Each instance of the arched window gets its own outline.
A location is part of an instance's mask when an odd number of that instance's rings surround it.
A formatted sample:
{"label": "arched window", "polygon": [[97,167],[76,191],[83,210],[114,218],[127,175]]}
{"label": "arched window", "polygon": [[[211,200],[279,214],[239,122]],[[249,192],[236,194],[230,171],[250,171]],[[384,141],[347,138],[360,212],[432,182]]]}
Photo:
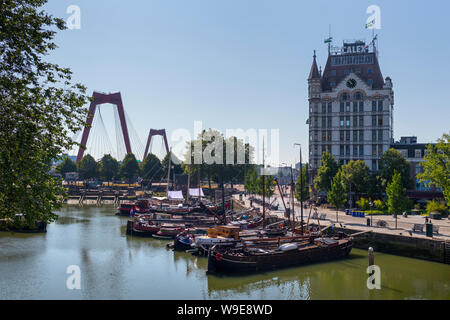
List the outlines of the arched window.
{"label": "arched window", "polygon": [[354,95],[354,99],[357,100],[362,100],[363,96],[362,96],[361,92],[356,92]]}
{"label": "arched window", "polygon": [[345,101],[349,99],[348,93],[343,93],[341,96],[341,100]]}

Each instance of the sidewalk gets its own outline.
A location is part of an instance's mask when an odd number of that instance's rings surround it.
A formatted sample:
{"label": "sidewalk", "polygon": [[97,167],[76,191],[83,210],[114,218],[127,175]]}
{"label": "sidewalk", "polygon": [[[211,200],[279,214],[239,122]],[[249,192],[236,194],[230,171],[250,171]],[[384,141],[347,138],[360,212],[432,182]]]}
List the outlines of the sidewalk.
{"label": "sidewalk", "polygon": [[[356,230],[399,235],[420,238],[427,238],[424,232],[412,232],[412,228],[414,224],[419,224],[424,225],[426,219],[421,216],[409,216],[406,218],[400,215],[397,216],[397,229],[394,229],[395,225],[395,219],[392,215],[372,216],[373,226],[367,226],[367,218],[371,218],[369,215],[364,218],[353,217],[344,213],[346,212],[338,211],[338,221],[337,226],[340,226]],[[437,239],[450,241],[450,219],[434,220],[433,218],[432,223],[439,227],[439,234],[433,234],[433,239]],[[319,207],[317,211],[319,215],[326,214],[325,220],[319,220],[319,224],[327,226],[336,223],[336,211],[334,210]],[[266,213],[284,218],[284,207],[280,198],[274,201],[279,204],[280,211],[271,211],[266,208]],[[300,208],[296,203],[295,214],[296,221],[300,221]],[[303,221],[307,222],[310,209],[303,209]],[[379,227],[375,224],[381,220],[387,222],[387,227]],[[250,201],[247,197],[243,197],[244,202],[246,207],[250,207]],[[253,201],[253,207],[262,209],[262,206]],[[310,219],[310,223],[318,223],[317,219],[314,220]],[[239,200],[238,196],[234,195],[235,200]],[[275,199],[272,196],[271,202]],[[314,209],[311,213],[311,217],[314,211]],[[424,226],[423,231],[426,231]]]}

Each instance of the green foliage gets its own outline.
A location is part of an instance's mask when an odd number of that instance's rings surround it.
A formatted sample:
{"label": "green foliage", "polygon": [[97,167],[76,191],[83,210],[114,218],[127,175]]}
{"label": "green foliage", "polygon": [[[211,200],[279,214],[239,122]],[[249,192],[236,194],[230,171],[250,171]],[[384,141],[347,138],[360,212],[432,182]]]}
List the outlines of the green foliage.
{"label": "green foliage", "polygon": [[407,189],[411,189],[413,186],[413,182],[410,176],[410,165],[408,161],[404,158],[402,156],[398,150],[391,148],[382,155],[379,162],[379,170],[378,174],[381,180],[382,186],[386,187],[388,182],[393,180],[392,179],[395,171],[399,172],[401,176],[402,186]]}
{"label": "green foliage", "polygon": [[345,188],[343,184],[342,173],[340,169],[338,172],[332,180],[331,184],[331,188],[329,192],[328,193],[327,198],[328,202],[332,204],[336,209],[342,208],[345,203],[347,199],[347,195],[345,191]]}
{"label": "green foliage", "polygon": [[361,210],[365,211],[369,209],[370,207],[370,199],[367,199],[362,197],[361,199],[360,197],[360,200],[356,202],[356,203]]}
{"label": "green foliage", "polygon": [[372,203],[374,203],[374,205],[377,209],[378,210],[382,211],[385,210],[385,205],[382,200],[376,200]]}
{"label": "green foliage", "polygon": [[44,11],[45,0],[8,0],[0,3],[0,144],[2,148],[0,155],[0,217],[13,218],[16,213],[24,213],[24,223],[32,227],[37,219],[50,223],[56,219],[53,210],[60,207],[59,196],[65,192],[59,181],[50,176],[50,164],[56,159],[61,159],[64,150],[71,150],[74,145],[71,136],[83,127],[87,111],[84,106],[88,100],[83,86],[71,82],[72,75],[70,70],[48,61],[56,45],[53,41],[58,31],[66,28],[64,20],[55,18]]}
{"label": "green foliage", "polygon": [[344,165],[341,167],[342,173],[342,180],[348,192],[353,192],[356,194],[361,194],[366,192],[370,176],[369,169],[363,160],[353,160]]}
{"label": "green foliage", "polygon": [[[302,169],[303,189],[302,193],[303,201],[311,199],[310,198],[309,185],[308,180],[309,182],[309,175],[308,164],[306,164]],[[300,201],[301,197],[300,191],[301,189],[301,177],[299,173],[296,185],[296,192],[295,196],[298,201]]]}
{"label": "green foliage", "polygon": [[66,173],[71,172],[76,172],[77,170],[76,163],[67,157],[56,167],[56,171],[61,174],[64,179]]}
{"label": "green foliage", "polygon": [[133,153],[128,153],[125,157],[120,166],[120,176],[124,179],[129,182],[132,182],[136,180],[136,179],[139,175],[139,165]]}
{"label": "green foliage", "polygon": [[78,171],[80,179],[85,180],[98,178],[98,165],[94,158],[90,155],[89,154],[85,156],[84,156],[77,166],[78,166]]}
{"label": "green foliage", "polygon": [[163,171],[161,162],[157,156],[151,153],[149,154],[148,154],[144,160],[141,165],[141,175],[143,179],[147,179],[153,181],[159,181],[164,175],[164,171]]}
{"label": "green foliage", "polygon": [[444,215],[447,211],[447,207],[443,201],[432,200],[427,202],[426,211],[429,214],[433,212],[439,212],[439,213]]}
{"label": "green foliage", "polygon": [[425,160],[422,164],[423,172],[417,175],[421,182],[425,182],[429,185],[433,185],[442,189],[447,204],[450,204],[450,133],[448,134],[444,134],[435,146],[431,145],[427,146],[427,150],[424,159]]}
{"label": "green foliage", "polygon": [[406,206],[404,195],[406,190],[402,185],[402,182],[400,173],[395,171],[393,177],[392,182],[388,183],[386,190],[386,193],[388,197],[387,205],[389,213],[396,214],[402,213],[405,210]]}
{"label": "green foliage", "polygon": [[117,177],[119,176],[119,165],[118,161],[108,154],[103,156],[98,165],[98,174],[101,179],[107,181],[111,181]]}
{"label": "green foliage", "polygon": [[263,176],[261,175],[256,179],[255,188],[255,193],[262,196],[263,194],[263,184],[265,187],[265,196],[269,198],[274,194],[276,185],[273,177],[269,175],[264,176],[264,185],[263,182]]}
{"label": "green foliage", "polygon": [[331,188],[331,183],[333,178],[338,171],[338,166],[333,156],[326,151],[322,153],[322,159],[320,168],[318,170],[317,174],[314,179],[314,187],[317,191],[321,191],[328,192]]}
{"label": "green foliage", "polygon": [[368,196],[372,199],[379,199],[383,197],[384,192],[384,188],[382,185],[382,179],[377,174],[373,173],[371,174],[370,174],[366,190]]}
{"label": "green foliage", "polygon": [[247,171],[245,179],[245,184],[244,186],[248,193],[252,194],[256,193],[256,182],[258,177],[256,169],[253,166],[251,169]]}

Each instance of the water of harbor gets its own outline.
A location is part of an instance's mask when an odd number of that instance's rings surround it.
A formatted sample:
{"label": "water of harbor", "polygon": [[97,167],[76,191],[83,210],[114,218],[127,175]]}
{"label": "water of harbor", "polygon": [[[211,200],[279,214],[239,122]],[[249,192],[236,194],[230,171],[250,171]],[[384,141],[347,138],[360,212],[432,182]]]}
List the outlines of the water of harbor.
{"label": "water of harbor", "polygon": [[[184,253],[174,252],[166,248],[167,241],[126,236],[125,231],[127,218],[115,216],[115,208],[111,206],[68,206],[60,211],[58,221],[49,225],[47,234],[15,234],[0,232],[0,299],[450,299],[450,266],[443,264],[376,253],[375,262],[381,269],[381,290],[368,290],[366,284],[368,276],[366,272],[368,260],[366,251],[353,249],[349,259],[251,275],[235,277],[206,275],[207,259]],[[65,270],[71,265],[78,265],[81,271],[81,290],[69,290],[66,286],[68,275]]]}

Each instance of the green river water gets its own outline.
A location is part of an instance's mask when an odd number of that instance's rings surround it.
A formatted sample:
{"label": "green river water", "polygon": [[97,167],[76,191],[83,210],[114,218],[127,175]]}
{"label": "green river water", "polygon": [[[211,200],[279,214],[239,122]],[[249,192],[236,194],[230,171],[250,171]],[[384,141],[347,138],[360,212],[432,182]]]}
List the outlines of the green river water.
{"label": "green river water", "polygon": [[[369,290],[366,285],[367,277],[366,271],[368,260],[366,251],[353,249],[349,259],[238,277],[206,275],[207,262],[206,258],[195,257],[189,254],[174,252],[166,248],[167,241],[126,236],[125,232],[127,218],[115,216],[114,206],[69,206],[60,211],[58,221],[49,225],[47,234],[16,234],[0,232],[0,299],[289,299],[450,299],[450,265],[376,253],[375,262],[381,269],[381,290]],[[66,286],[67,275],[66,270],[69,265],[79,265],[81,272],[81,290],[69,290]]]}

